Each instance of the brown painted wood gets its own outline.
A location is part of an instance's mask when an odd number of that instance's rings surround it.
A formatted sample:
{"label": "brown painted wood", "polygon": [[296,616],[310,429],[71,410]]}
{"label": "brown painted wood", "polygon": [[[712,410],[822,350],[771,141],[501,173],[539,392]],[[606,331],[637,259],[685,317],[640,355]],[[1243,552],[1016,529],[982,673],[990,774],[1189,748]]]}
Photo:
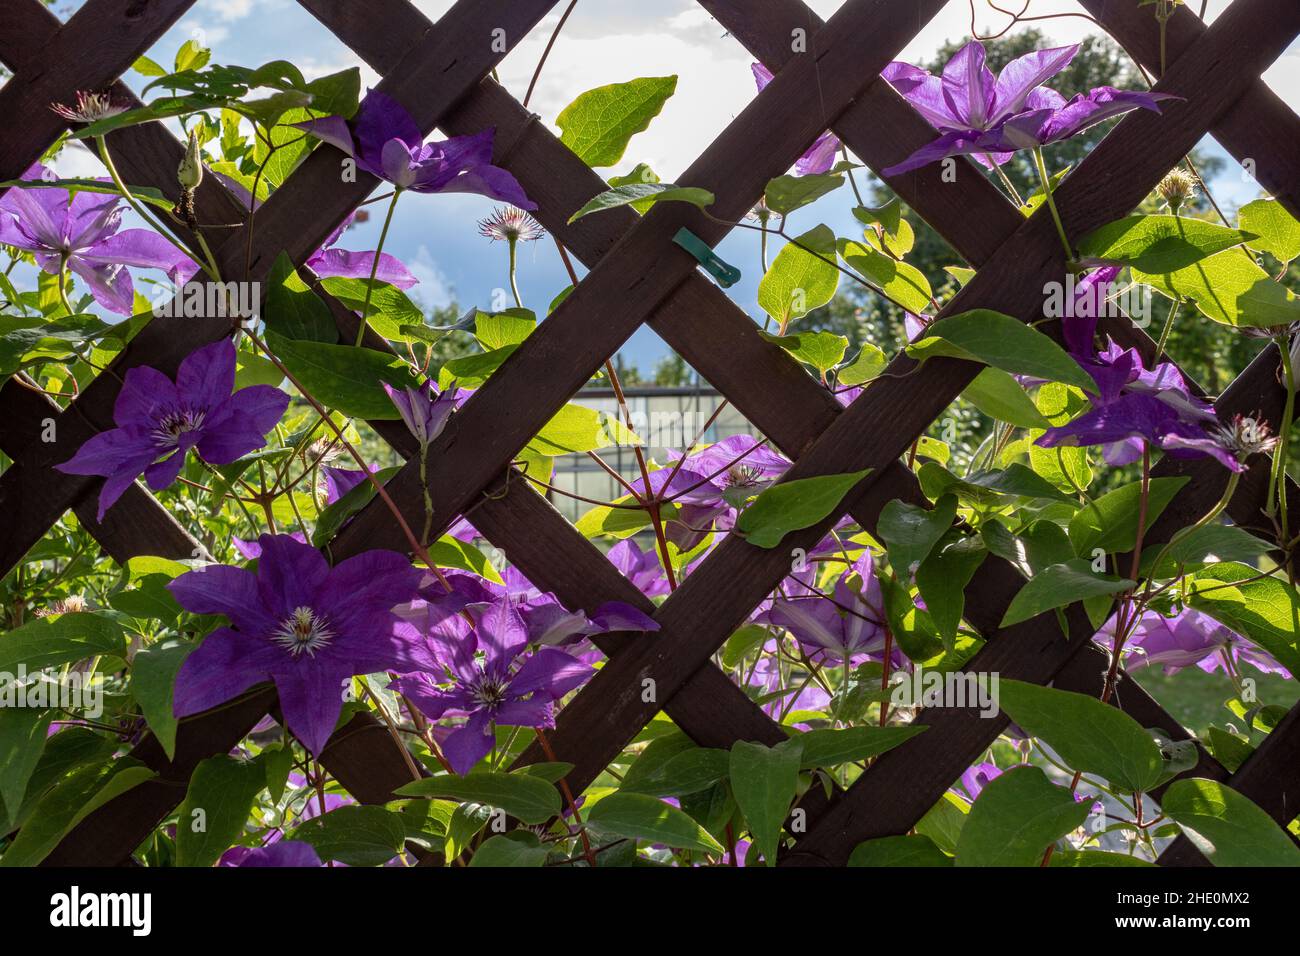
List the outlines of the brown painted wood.
{"label": "brown painted wood", "polygon": [[[19,73],[0,89],[0,117],[21,118],[21,122],[8,122],[5,138],[0,142],[0,181],[19,178],[61,134],[67,123],[50,109],[50,103],[75,103],[77,90],[98,90],[111,86],[123,72],[191,7],[195,0],[89,0],[65,25],[39,45],[40,58],[27,57]],[[40,21],[29,7],[22,3],[6,3],[0,13],[0,34],[12,36]]]}

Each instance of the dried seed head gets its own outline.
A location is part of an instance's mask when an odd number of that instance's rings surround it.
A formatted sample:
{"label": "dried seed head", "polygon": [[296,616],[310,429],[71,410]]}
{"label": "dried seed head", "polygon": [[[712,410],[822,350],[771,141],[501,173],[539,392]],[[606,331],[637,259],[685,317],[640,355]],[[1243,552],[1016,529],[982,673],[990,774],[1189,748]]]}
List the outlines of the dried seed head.
{"label": "dried seed head", "polygon": [[1197,181],[1192,175],[1180,167],[1176,167],[1167,174],[1158,185],[1156,190],[1158,194],[1172,212],[1176,214],[1183,205],[1195,194]]}
{"label": "dried seed head", "polygon": [[191,130],[185,153],[177,173],[179,185],[185,190],[192,190],[197,188],[203,179],[203,163],[196,130]]}
{"label": "dried seed head", "polygon": [[129,109],[129,104],[124,101],[115,100],[110,92],[97,93],[78,90],[76,107],[55,103],[51,105],[51,109],[59,116],[71,122],[84,123],[92,123],[125,112]]}
{"label": "dried seed head", "polygon": [[480,234],[494,241],[501,240],[513,243],[521,241],[534,241],[546,234],[541,225],[529,213],[512,206],[503,206],[496,209],[491,216],[478,222]]}
{"label": "dried seed head", "polygon": [[46,608],[39,609],[34,612],[35,617],[46,617],[68,613],[79,613],[86,610],[86,603],[82,595],[70,595],[52,603]]}
{"label": "dried seed head", "polygon": [[1278,443],[1278,436],[1272,434],[1269,424],[1258,417],[1254,417],[1237,414],[1230,425],[1223,425],[1214,430],[1214,438],[1243,464],[1251,455],[1270,452]]}

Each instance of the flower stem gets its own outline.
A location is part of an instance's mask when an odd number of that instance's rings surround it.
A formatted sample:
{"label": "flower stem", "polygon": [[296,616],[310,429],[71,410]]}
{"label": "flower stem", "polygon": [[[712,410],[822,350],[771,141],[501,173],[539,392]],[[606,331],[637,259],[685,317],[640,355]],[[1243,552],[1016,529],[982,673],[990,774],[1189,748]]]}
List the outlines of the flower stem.
{"label": "flower stem", "polygon": [[517,307],[522,309],[523,305],[520,293],[518,288],[516,275],[517,267],[517,238],[508,238],[509,265],[509,280],[514,299]]}
{"label": "flower stem", "polygon": [[378,246],[375,252],[374,259],[364,301],[356,339],[354,346],[361,347],[368,324],[368,313],[382,253],[392,220],[395,208],[403,190],[399,187],[394,190],[381,232]]}
{"label": "flower stem", "polygon": [[1152,365],[1158,363],[1164,354],[1168,338],[1171,332],[1173,323],[1182,303],[1182,297],[1177,295],[1168,314],[1159,339]]}
{"label": "flower stem", "polygon": [[68,315],[73,315],[73,310],[67,295],[66,285],[67,281],[67,265],[68,253],[63,253],[60,258],[59,269],[57,277],[58,293],[60,302],[66,311]]}
{"label": "flower stem", "polygon": [[1280,526],[1279,542],[1285,542],[1288,538],[1287,527],[1288,523],[1287,508],[1286,464],[1289,454],[1290,435],[1295,413],[1296,385],[1292,358],[1290,337],[1283,334],[1275,341],[1281,355],[1286,391],[1286,397],[1282,419],[1279,429],[1279,440],[1271,467],[1267,511],[1272,514],[1276,505]]}
{"label": "flower stem", "polygon": [[1036,167],[1044,192],[1045,202],[1049,209],[1066,254],[1067,262],[1074,260],[1074,256],[1055,202],[1050,180],[1041,147],[1036,147],[1033,152]]}
{"label": "flower stem", "polygon": [[[200,257],[195,255],[194,251],[181,242],[158,221],[141,206],[124,183],[112,159],[104,136],[96,137],[101,159],[118,191],[133,211],[152,228],[188,257],[197,261]],[[210,274],[213,280],[218,282],[216,274]],[[209,271],[210,266],[204,266],[204,271]]]}

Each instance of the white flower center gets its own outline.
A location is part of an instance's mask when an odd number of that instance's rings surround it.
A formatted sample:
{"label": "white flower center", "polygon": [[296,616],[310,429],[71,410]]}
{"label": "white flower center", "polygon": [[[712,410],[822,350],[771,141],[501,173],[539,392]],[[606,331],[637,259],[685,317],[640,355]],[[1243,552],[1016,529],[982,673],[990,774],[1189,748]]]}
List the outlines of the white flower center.
{"label": "white flower center", "polygon": [[152,434],[158,443],[165,446],[177,446],[181,435],[201,429],[207,414],[201,410],[181,409],[167,412],[157,423]]}
{"label": "white flower center", "polygon": [[334,633],[323,616],[319,615],[310,607],[302,606],[294,609],[292,613],[272,635],[273,639],[296,658],[304,652],[313,658],[316,651],[325,646],[333,639]]}
{"label": "white flower center", "polygon": [[491,678],[485,677],[477,683],[472,692],[475,700],[486,707],[496,707],[505,700],[507,686],[506,682]]}

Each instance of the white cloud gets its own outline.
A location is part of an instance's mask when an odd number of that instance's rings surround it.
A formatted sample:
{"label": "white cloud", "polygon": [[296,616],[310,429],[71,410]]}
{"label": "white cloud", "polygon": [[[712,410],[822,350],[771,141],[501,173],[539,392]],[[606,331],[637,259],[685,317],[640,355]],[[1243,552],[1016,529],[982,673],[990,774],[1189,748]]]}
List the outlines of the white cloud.
{"label": "white cloud", "polygon": [[410,291],[411,296],[426,307],[434,308],[446,305],[455,300],[455,293],[449,280],[436,263],[427,245],[421,243],[414,256],[406,261],[409,270],[419,280],[419,284]]}
{"label": "white cloud", "polygon": [[241,19],[248,16],[252,11],[256,0],[209,0],[204,6],[205,11],[209,9],[225,21],[232,21]]}

